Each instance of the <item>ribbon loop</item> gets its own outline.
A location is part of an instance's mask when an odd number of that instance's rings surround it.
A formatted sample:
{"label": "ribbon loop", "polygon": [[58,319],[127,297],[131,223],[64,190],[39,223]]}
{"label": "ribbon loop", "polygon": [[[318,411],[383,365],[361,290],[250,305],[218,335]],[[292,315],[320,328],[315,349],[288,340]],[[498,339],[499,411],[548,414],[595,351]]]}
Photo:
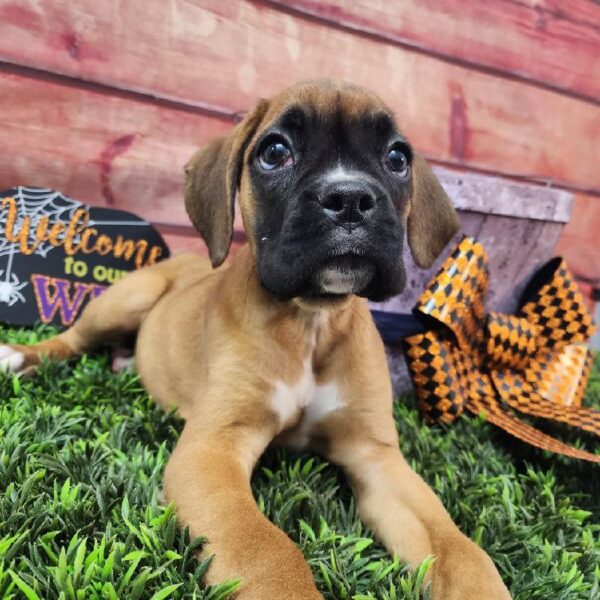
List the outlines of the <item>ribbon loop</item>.
{"label": "ribbon loop", "polygon": [[[585,342],[594,333],[595,328],[591,317],[576,283],[570,273],[564,260],[557,258],[547,263],[540,271],[540,276],[534,278],[525,294],[526,299],[518,313],[540,328],[539,336],[540,344],[549,348],[561,348],[573,342]],[[536,291],[535,284],[541,281],[542,285]]]}
{"label": "ribbon loop", "polygon": [[510,411],[510,407],[530,415],[561,422],[600,435],[600,411],[581,406],[593,355],[584,344],[595,329],[578,288],[562,259],[553,259],[540,270],[527,288],[522,305],[516,316],[492,313],[486,316],[484,303],[488,285],[488,261],[482,246],[473,239],[465,236],[429,284],[415,308],[415,312],[436,320],[441,325],[433,330],[405,338],[404,344],[407,361],[415,386],[420,408],[428,422],[452,422],[466,409],[475,414],[485,414],[490,421],[522,440],[535,446],[589,461],[600,462],[600,456],[571,447],[520,421]]}
{"label": "ribbon loop", "polygon": [[456,250],[447,260],[443,267],[432,280],[417,303],[416,312],[434,318],[448,327],[456,337],[458,344],[462,349],[467,350],[471,347],[474,339],[479,342],[483,341],[483,326],[485,322],[485,310],[481,300],[487,292],[488,284],[488,260],[482,246],[473,242],[471,238],[464,237],[459,244]]}

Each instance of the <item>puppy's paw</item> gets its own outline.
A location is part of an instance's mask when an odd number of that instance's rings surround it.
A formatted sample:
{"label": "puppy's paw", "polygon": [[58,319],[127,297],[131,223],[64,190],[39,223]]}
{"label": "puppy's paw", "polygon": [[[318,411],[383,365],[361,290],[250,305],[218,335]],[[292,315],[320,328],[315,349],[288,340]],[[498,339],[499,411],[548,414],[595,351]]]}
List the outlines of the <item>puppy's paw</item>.
{"label": "puppy's paw", "polygon": [[133,348],[127,347],[119,346],[114,348],[111,354],[111,370],[116,373],[126,369],[130,369],[135,370],[135,357]]}
{"label": "puppy's paw", "polygon": [[7,373],[11,373],[23,375],[32,372],[40,364],[40,355],[34,350],[27,346],[19,345],[8,345],[4,344],[0,346],[0,372]]}
{"label": "puppy's paw", "polygon": [[0,345],[0,372],[9,373],[18,373],[25,364],[25,354],[21,351],[9,345]]}
{"label": "puppy's paw", "polygon": [[441,553],[435,564],[432,589],[432,600],[464,600],[468,599],[495,600],[511,600],[511,596],[491,559],[481,548],[471,541],[466,539],[448,546],[443,554]]}

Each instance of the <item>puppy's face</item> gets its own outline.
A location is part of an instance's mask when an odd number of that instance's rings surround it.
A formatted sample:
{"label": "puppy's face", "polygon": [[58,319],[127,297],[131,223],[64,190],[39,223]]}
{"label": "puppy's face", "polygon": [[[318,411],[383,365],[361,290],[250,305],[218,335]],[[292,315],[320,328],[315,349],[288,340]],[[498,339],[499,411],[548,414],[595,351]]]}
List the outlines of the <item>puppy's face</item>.
{"label": "puppy's face", "polygon": [[[359,87],[328,82],[316,82],[297,85],[268,102],[263,102],[239,125],[235,133],[196,155],[187,166],[186,205],[193,221],[207,242],[215,265],[225,258],[231,238],[232,198],[238,185],[244,224],[253,249],[260,281],[269,292],[281,299],[335,297],[357,294],[379,301],[401,292],[405,282],[402,247],[406,226],[410,244],[418,264],[429,265],[457,228],[456,217],[447,199],[431,172],[400,132],[389,109],[376,96]],[[219,195],[223,198],[203,199],[208,193]]]}
{"label": "puppy's face", "polygon": [[391,114],[377,99],[355,88],[335,89],[320,86],[303,90],[301,97],[292,95],[281,100],[275,110],[271,109],[256,133],[247,156],[246,170],[252,197],[251,228],[260,279],[267,290],[282,298],[359,294],[374,299],[382,299],[399,292],[404,283],[404,270],[401,258],[404,230],[402,221],[412,189],[411,165],[413,157],[411,147],[398,131]]}

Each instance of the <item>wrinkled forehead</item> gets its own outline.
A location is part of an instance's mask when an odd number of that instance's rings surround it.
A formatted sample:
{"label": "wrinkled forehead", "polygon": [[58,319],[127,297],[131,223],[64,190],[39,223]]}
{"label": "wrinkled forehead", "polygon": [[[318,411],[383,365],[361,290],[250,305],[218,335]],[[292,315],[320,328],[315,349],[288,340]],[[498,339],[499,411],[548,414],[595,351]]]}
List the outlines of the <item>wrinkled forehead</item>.
{"label": "wrinkled forehead", "polygon": [[360,125],[384,134],[398,132],[393,115],[390,110],[378,96],[366,89],[349,84],[338,84],[331,82],[309,82],[299,84],[287,90],[270,100],[268,109],[257,132],[258,135],[271,128],[276,127],[287,129],[300,129],[309,125],[326,127],[338,124],[354,126]]}

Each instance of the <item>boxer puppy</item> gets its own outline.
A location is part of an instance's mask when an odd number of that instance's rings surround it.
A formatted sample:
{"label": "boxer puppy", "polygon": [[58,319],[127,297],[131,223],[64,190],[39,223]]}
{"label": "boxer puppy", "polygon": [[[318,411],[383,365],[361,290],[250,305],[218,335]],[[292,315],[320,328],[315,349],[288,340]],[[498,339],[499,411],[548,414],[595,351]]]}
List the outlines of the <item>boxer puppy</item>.
{"label": "boxer puppy", "polygon": [[[57,360],[77,355],[122,333],[137,331],[136,364],[147,390],[164,408],[176,407],[187,422],[163,475],[166,498],[174,502],[180,523],[208,540],[203,552],[216,555],[207,576],[209,584],[237,577],[244,581],[237,597],[244,600],[307,600],[321,598],[303,556],[290,539],[260,512],[251,493],[250,478],[254,466],[268,444],[275,443],[316,451],[343,468],[356,495],[361,516],[390,550],[414,567],[430,554],[437,557],[432,570],[432,597],[437,600],[497,600],[511,598],[489,557],[457,528],[431,489],[410,469],[400,452],[392,411],[392,394],[384,347],[371,318],[366,299],[381,300],[400,293],[406,281],[401,251],[405,234],[417,265],[428,268],[457,230],[458,222],[449,200],[423,159],[403,136],[387,106],[371,92],[352,85],[321,81],[298,84],[272,99],[261,101],[232,132],[199,151],[186,166],[185,203],[191,220],[207,244],[211,261],[185,254],[128,275],[90,303],[74,326],[51,340],[34,345],[0,348],[3,368],[18,372],[36,365],[44,355]],[[223,267],[231,244],[237,190],[248,243]]]}

